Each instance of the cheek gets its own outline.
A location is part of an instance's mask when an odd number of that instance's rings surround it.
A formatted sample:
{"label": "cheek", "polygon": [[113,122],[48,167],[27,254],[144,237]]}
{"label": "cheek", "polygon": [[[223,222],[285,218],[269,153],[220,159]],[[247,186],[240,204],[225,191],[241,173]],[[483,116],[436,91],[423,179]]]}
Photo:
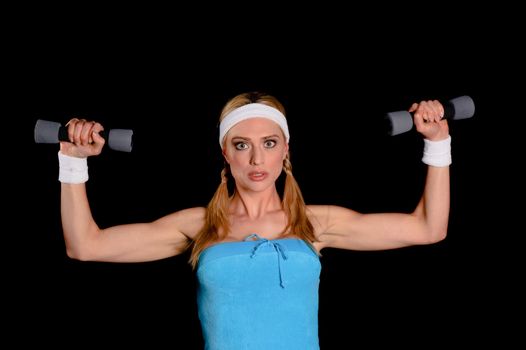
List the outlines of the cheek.
{"label": "cheek", "polygon": [[230,158],[230,162],[229,164],[231,176],[235,179],[241,178],[245,172],[247,166],[245,161],[244,163],[240,158]]}
{"label": "cheek", "polygon": [[276,156],[275,158],[274,156],[269,166],[273,169],[275,169],[275,172],[279,175],[283,167],[283,157],[281,156]]}
{"label": "cheek", "polygon": [[245,161],[244,152],[237,152],[235,153],[230,153],[226,158],[228,162],[231,166],[238,166],[244,163]]}
{"label": "cheek", "polygon": [[272,162],[273,165],[276,166],[281,166],[283,163],[283,157],[280,155],[276,155],[276,157],[273,157]]}
{"label": "cheek", "polygon": [[228,157],[228,161],[230,169],[230,171],[235,178],[238,174],[243,173],[244,170],[249,164],[248,160],[244,159],[246,157],[243,157],[243,152],[239,152],[239,153],[234,156],[235,155],[231,155]]}

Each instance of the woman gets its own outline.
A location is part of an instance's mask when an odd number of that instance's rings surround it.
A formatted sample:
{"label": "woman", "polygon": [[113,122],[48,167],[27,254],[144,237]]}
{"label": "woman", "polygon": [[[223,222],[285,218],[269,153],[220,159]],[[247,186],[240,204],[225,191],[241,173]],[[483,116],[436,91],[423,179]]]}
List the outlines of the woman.
{"label": "woman", "polygon": [[[114,262],[135,262],[156,260],[180,254],[191,246],[191,262],[196,270],[199,283],[198,310],[207,349],[318,349],[318,289],[320,269],[319,253],[326,247],[357,250],[378,250],[438,242],[446,237],[449,212],[449,189],[450,139],[442,105],[437,101],[423,101],[410,107],[417,130],[425,137],[424,162],[429,165],[423,195],[415,210],[409,214],[396,213],[362,214],[347,208],[329,205],[305,205],[301,192],[293,176],[289,155],[289,132],[283,106],[274,97],[258,92],[239,94],[226,104],[221,112],[219,141],[226,164],[221,174],[221,182],[207,208],[190,208],[173,213],[150,223],[130,224],[100,229],[92,217],[84,184],[88,179],[86,157],[100,154],[105,142],[98,133],[104,128],[98,123],[74,118],[68,124],[68,132],[71,143],[61,142],[59,153],[62,221],[68,256],[75,259]],[[283,171],[286,177],[283,194],[278,193],[276,181]],[[229,194],[228,184],[232,180],[234,192]]]}

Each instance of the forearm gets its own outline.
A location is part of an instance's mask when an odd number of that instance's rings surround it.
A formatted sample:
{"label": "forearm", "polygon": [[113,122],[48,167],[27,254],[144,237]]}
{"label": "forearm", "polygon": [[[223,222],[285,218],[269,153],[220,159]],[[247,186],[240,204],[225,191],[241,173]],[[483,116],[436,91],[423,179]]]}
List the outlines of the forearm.
{"label": "forearm", "polygon": [[415,213],[424,223],[431,241],[437,241],[443,239],[447,233],[450,205],[450,184],[449,167],[439,167],[429,166],[428,169],[423,195],[415,211]]}
{"label": "forearm", "polygon": [[84,259],[89,248],[89,241],[96,237],[99,229],[92,216],[86,192],[85,184],[73,184],[61,183],[61,212],[63,231],[68,256],[78,259]]}

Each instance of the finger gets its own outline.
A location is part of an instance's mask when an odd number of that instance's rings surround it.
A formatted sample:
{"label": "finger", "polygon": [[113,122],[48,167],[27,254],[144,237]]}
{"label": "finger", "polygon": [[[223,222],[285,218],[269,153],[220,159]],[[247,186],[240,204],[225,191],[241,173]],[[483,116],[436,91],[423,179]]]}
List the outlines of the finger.
{"label": "finger", "polygon": [[441,108],[441,104],[436,100],[429,100],[422,104],[425,109],[424,113],[423,111],[424,119],[427,123],[433,122],[438,122],[440,121],[443,114],[443,109]]}
{"label": "finger", "polygon": [[417,112],[421,117],[422,121],[426,123],[430,121],[431,120],[431,116],[429,104],[427,101],[421,101],[417,110]]}
{"label": "finger", "polygon": [[444,115],[444,111],[443,107],[439,101],[437,100],[433,100],[428,103],[430,110],[430,121],[437,122],[437,123],[441,121]]}
{"label": "finger", "polygon": [[82,133],[82,129],[83,129],[86,122],[86,120],[84,119],[79,119],[75,125],[73,136],[73,143],[75,143],[77,145],[82,145],[81,137]]}
{"label": "finger", "polygon": [[438,122],[444,118],[444,109],[442,105],[438,100],[434,100],[432,106],[433,104],[433,108],[436,113],[437,117],[436,121]]}
{"label": "finger", "polygon": [[104,130],[103,126],[99,123],[95,123],[93,127],[92,137],[94,142],[97,144],[99,144],[104,145],[105,141],[105,140],[99,133]]}
{"label": "finger", "polygon": [[424,118],[423,114],[423,110],[419,108],[419,109],[416,110],[413,115],[414,117],[414,123],[417,130],[419,131],[426,126],[426,121]]}
{"label": "finger", "polygon": [[66,124],[68,136],[68,138],[70,142],[74,142],[74,134],[76,125],[79,119],[77,118],[72,118]]}
{"label": "finger", "polygon": [[93,127],[95,123],[92,121],[90,121],[85,123],[83,128],[81,132],[81,141],[82,145],[87,145],[92,143],[92,138],[91,136]]}
{"label": "finger", "polygon": [[71,118],[65,125],[67,127],[72,123],[73,123],[79,120],[78,118],[74,117],[75,118]]}
{"label": "finger", "polygon": [[417,103],[413,103],[409,109],[408,111],[410,112],[414,112],[418,107],[418,104]]}
{"label": "finger", "polygon": [[422,115],[424,119],[425,122],[428,123],[432,122],[435,120],[434,115],[433,108],[431,105],[431,101],[422,101],[421,106],[422,104]]}
{"label": "finger", "polygon": [[415,125],[416,126],[423,125],[424,121],[425,123],[424,117],[425,107],[424,109],[423,101],[419,103],[415,103],[412,105],[413,113],[413,117]]}
{"label": "finger", "polygon": [[99,132],[104,130],[104,128],[100,123],[96,122],[95,123],[93,127],[93,131],[97,133],[99,133]]}

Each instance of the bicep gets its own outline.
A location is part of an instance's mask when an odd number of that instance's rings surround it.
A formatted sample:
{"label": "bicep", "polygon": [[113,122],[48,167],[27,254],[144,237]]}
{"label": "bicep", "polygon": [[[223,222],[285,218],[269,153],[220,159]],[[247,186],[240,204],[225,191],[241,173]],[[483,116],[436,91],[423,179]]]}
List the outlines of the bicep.
{"label": "bicep", "polygon": [[325,216],[322,220],[326,222],[323,231],[319,232],[320,249],[327,247],[357,250],[377,250],[397,248],[415,244],[424,244],[424,237],[425,225],[416,215],[401,213],[391,213],[363,214],[350,209],[336,206],[328,206],[325,212]]}
{"label": "bicep", "polygon": [[201,208],[193,208],[171,214],[149,223],[142,223],[119,225],[100,230],[90,246],[90,260],[118,262],[136,262],[157,260],[173,256],[184,252],[200,228],[203,216]]}

